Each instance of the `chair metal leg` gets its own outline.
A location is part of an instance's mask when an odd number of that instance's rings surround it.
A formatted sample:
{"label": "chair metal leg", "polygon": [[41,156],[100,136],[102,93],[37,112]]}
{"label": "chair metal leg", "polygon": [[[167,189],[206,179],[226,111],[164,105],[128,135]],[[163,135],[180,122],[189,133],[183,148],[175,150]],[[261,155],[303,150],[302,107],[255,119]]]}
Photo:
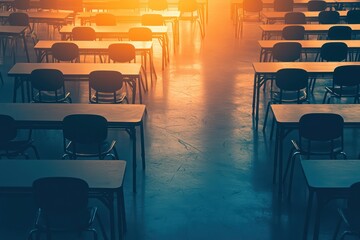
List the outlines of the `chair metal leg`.
{"label": "chair metal leg", "polygon": [[293,156],[291,160],[290,178],[289,182],[288,191],[288,200],[292,199],[291,198],[291,194],[293,179],[294,173],[294,169],[296,156],[300,154],[300,152],[295,152],[293,155]]}
{"label": "chair metal leg", "polygon": [[271,103],[271,101],[269,101],[269,103],[267,105],[267,109],[266,110],[264,122],[263,127],[263,132],[265,132],[267,121],[269,111]]}

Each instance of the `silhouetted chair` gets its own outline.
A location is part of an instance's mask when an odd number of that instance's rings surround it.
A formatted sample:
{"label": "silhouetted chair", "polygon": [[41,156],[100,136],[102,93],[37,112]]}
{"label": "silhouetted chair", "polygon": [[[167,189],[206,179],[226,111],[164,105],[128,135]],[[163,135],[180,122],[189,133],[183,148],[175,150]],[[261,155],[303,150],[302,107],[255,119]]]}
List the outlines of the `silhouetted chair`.
{"label": "silhouetted chair", "polygon": [[352,38],[352,29],[348,26],[333,26],[329,28],[327,38],[329,40],[351,40]]}
{"label": "silhouetted chair", "polygon": [[58,70],[54,69],[36,69],[31,72],[30,78],[31,86],[31,91],[32,101],[36,103],[71,103],[72,101],[70,97],[70,93],[66,91],[64,82],[64,78],[62,72]]}
{"label": "silhouetted chair", "polygon": [[257,22],[261,21],[261,12],[263,9],[263,4],[262,0],[244,0],[241,14],[239,14],[239,18],[238,23],[239,21],[238,28],[239,28],[237,32],[242,38],[243,34],[243,23],[246,22],[252,22],[256,21]]}
{"label": "silhouetted chair", "polygon": [[291,62],[296,61],[301,59],[301,55],[302,47],[300,43],[296,42],[280,42],[275,44],[274,44],[272,52],[273,59],[276,61],[283,62]]}
{"label": "silhouetted chair", "polygon": [[290,199],[294,171],[295,161],[297,156],[304,156],[307,160],[312,156],[316,156],[317,159],[321,156],[328,158],[333,159],[340,155],[346,158],[346,155],[343,151],[343,147],[344,143],[343,136],[344,121],[341,115],[330,113],[310,113],[302,116],[299,121],[299,132],[298,141],[291,140],[293,148],[290,152],[284,178],[284,183],[290,169],[290,176],[288,192]]}
{"label": "silhouetted chair", "polygon": [[96,33],[94,29],[90,27],[82,26],[80,27],[74,27],[72,30],[72,35],[71,33],[72,39],[72,40],[77,41],[92,41],[96,40]]}
{"label": "silhouetted chair", "polygon": [[[268,116],[271,103],[272,104],[288,104],[292,103],[299,104],[306,102],[308,102],[308,74],[305,70],[301,69],[296,69],[282,69],[277,72],[275,78],[275,84],[277,89],[271,91],[271,98],[267,105],[263,127],[263,131],[265,131]],[[274,121],[271,128],[273,132]]]}
{"label": "silhouetted chair", "polygon": [[360,24],[360,10],[350,10],[347,12],[346,21],[349,24]]}
{"label": "silhouetted chair", "polygon": [[179,0],[178,5],[178,10],[180,11],[180,15],[179,20],[192,21],[190,22],[195,23],[197,22],[199,26],[202,38],[205,36],[205,26],[203,26],[202,21],[203,15],[202,17],[200,13],[198,4],[196,0]]}
{"label": "silhouetted chair", "polygon": [[78,178],[66,177],[46,177],[44,178],[40,178],[34,181],[32,186],[35,203],[38,208],[36,216],[34,229],[31,230],[29,234],[29,240],[33,239],[33,236],[36,236],[36,240],[40,238],[41,234],[45,234],[46,239],[51,239],[51,237],[54,233],[65,232],[72,232],[77,233],[85,231],[92,232],[93,239],[98,239],[98,235],[96,231],[92,226],[96,216],[97,208],[95,207],[88,207],[88,197],[89,185],[83,180]]}
{"label": "silhouetted chair", "polygon": [[141,17],[141,22],[143,26],[161,26],[165,25],[164,18],[161,14],[154,14],[148,13],[150,14],[143,14]]}
{"label": "silhouetted chair", "polygon": [[98,26],[116,26],[117,24],[116,18],[113,14],[107,13],[97,13],[95,17],[95,24]]}
{"label": "silhouetted chair", "polygon": [[21,10],[28,10],[30,7],[30,0],[14,0],[14,8]]}
{"label": "silhouetted chair", "polygon": [[27,13],[19,12],[13,12],[12,14],[11,12],[8,18],[9,25],[14,26],[25,26],[28,28],[27,35],[31,37],[34,43],[34,44],[38,41],[37,38],[37,37],[30,24],[29,17]]}
{"label": "silhouetted chair", "polygon": [[114,139],[111,143],[106,141],[108,133],[108,124],[107,120],[103,117],[98,115],[84,114],[74,114],[66,116],[63,120],[63,130],[64,152],[63,159],[68,158],[73,159],[77,159],[78,157],[87,158],[94,158],[103,159],[109,155],[112,159],[119,159],[115,146],[116,142]]}
{"label": "silhouetted chair", "polygon": [[148,7],[152,10],[164,10],[168,9],[168,4],[167,0],[148,0]]}
{"label": "silhouetted chair", "polygon": [[33,140],[29,139],[23,140],[16,140],[18,129],[15,120],[11,116],[5,115],[0,115],[0,158],[4,157],[8,158],[12,158],[20,156],[24,156],[27,160],[29,158],[26,152],[30,147],[33,150],[37,159],[39,159],[39,155],[37,149],[33,144]]}
{"label": "silhouetted chair", "polygon": [[[340,66],[335,69],[333,75],[333,84],[329,87],[325,87],[326,93],[325,91],[323,102],[324,103],[327,101],[328,104],[332,98],[336,98],[340,99],[345,98],[354,98],[354,103],[359,103],[359,99],[360,93],[359,94],[360,78],[360,66],[354,65],[347,66]],[[329,93],[331,95],[327,98]]]}
{"label": "silhouetted chair", "polygon": [[274,11],[281,12],[287,12],[285,11],[292,12],[293,10],[294,0],[274,0]]}
{"label": "silhouetted chair", "polygon": [[51,51],[53,58],[54,61],[63,62],[78,62],[79,60],[79,50],[78,46],[74,43],[68,42],[57,42],[53,44],[51,48]]}
{"label": "silhouetted chair", "polygon": [[124,102],[128,103],[128,100],[126,94],[123,90],[124,83],[123,81],[123,77],[121,73],[116,71],[92,71],[89,76],[89,99],[90,103],[124,103]]}
{"label": "silhouetted chair", "polygon": [[307,7],[308,11],[322,11],[326,10],[327,6],[327,5],[326,1],[318,0],[312,0],[307,3]]}
{"label": "silhouetted chair", "polygon": [[339,12],[335,11],[321,11],[318,16],[318,20],[320,24],[338,24],[340,21],[340,16]]}
{"label": "silhouetted chair", "polygon": [[340,215],[340,219],[337,225],[334,235],[333,240],[337,239],[338,232],[340,228],[342,223],[344,223],[346,227],[346,228],[341,235],[340,239],[345,239],[345,236],[352,236],[350,235],[356,236],[360,239],[360,182],[356,182],[350,186],[350,188],[348,192],[347,202],[346,207],[338,209],[339,215]]}
{"label": "silhouetted chair", "polygon": [[285,24],[306,24],[306,17],[304,13],[300,12],[289,12],[284,15]]}
{"label": "silhouetted chair", "polygon": [[285,40],[304,40],[305,38],[305,28],[302,26],[287,26],[283,28],[282,33],[282,38]]}

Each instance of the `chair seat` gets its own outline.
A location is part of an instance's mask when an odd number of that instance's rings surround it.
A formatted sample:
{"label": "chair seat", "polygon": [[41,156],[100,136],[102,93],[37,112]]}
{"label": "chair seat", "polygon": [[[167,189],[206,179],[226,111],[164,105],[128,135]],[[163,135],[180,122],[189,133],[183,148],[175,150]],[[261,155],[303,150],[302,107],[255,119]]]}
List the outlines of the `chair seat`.
{"label": "chair seat", "polygon": [[340,87],[325,87],[326,91],[334,95],[335,96],[340,97],[354,97],[359,95],[359,93],[357,87],[343,87],[341,90]]}
{"label": "chair seat", "polygon": [[68,91],[62,98],[62,94],[59,94],[57,99],[55,95],[53,92],[42,92],[41,99],[41,101],[40,102],[39,93],[33,96],[33,102],[51,103],[70,103],[72,102],[70,97],[70,93]]}
{"label": "chair seat", "polygon": [[113,94],[101,93],[98,94],[98,100],[96,94],[93,94],[91,97],[90,102],[93,103],[123,103],[127,96],[125,92],[121,92],[123,93],[118,93],[117,92],[115,100]]}
{"label": "chair seat", "polygon": [[[291,91],[283,91],[282,96],[281,102],[284,103],[292,103],[303,102],[307,101],[307,94],[305,90],[302,90],[301,89],[299,99],[297,92]],[[279,103],[280,101],[280,93],[278,92],[273,92],[272,99],[273,102],[275,103]]]}
{"label": "chair seat", "polygon": [[[341,144],[341,140],[335,140],[334,142],[334,146],[335,147],[331,148],[330,142],[315,141],[312,141],[310,151],[309,149],[301,148],[301,153],[302,155],[306,155],[310,153],[310,155],[335,155],[340,154],[343,150]],[[303,143],[303,146],[307,146],[307,142]]]}
{"label": "chair seat", "polygon": [[[87,145],[80,144],[76,144],[76,152],[73,152],[73,142],[69,142],[69,143],[66,147],[65,153],[71,156],[86,157],[97,157],[99,156],[98,145],[96,144],[85,144]],[[101,144],[100,149],[100,154],[103,158],[104,157],[109,154],[114,149],[116,142],[114,139],[111,143],[105,141]]]}

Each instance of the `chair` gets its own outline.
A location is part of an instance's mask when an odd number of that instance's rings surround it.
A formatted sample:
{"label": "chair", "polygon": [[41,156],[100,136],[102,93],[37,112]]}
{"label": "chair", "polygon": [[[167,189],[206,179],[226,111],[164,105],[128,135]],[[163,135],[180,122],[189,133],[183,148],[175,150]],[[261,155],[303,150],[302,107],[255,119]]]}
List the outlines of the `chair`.
{"label": "chair", "polygon": [[288,12],[290,13],[286,13],[284,17],[285,23],[286,24],[306,24],[306,18],[304,13],[300,12]]}
{"label": "chair", "polygon": [[70,62],[78,62],[79,60],[79,50],[78,46],[74,43],[68,42],[57,42],[53,44],[51,48],[51,51],[53,58],[54,61],[63,62],[61,61]]}
{"label": "chair", "polygon": [[305,38],[305,28],[302,26],[287,26],[283,28],[282,33],[282,39],[287,40],[304,40]]}
{"label": "chair", "polygon": [[326,1],[318,0],[312,0],[307,3],[307,7],[308,11],[322,11],[326,10],[327,6],[327,5]]}
{"label": "chair", "polygon": [[30,0],[15,0],[14,3],[14,5],[13,5],[15,9],[22,10],[26,10],[30,9]]}
{"label": "chair", "polygon": [[36,239],[40,239],[41,234],[45,234],[46,239],[51,239],[52,233],[67,232],[80,233],[84,231],[92,232],[93,239],[98,239],[98,235],[96,230],[92,226],[96,216],[97,211],[97,207],[88,207],[88,197],[89,187],[86,181],[78,178],[66,177],[45,177],[34,180],[32,187],[35,203],[38,208],[35,220],[35,227],[30,231],[28,239],[31,240],[36,235]]}
{"label": "chair", "polygon": [[28,13],[18,12],[13,12],[12,14],[11,12],[8,18],[9,25],[14,26],[24,26],[28,27],[28,31],[27,35],[31,37],[33,41],[34,45],[38,40],[37,41],[37,37],[30,24],[29,17],[27,14]]}
{"label": "chair", "polygon": [[318,16],[318,20],[320,24],[338,24],[340,21],[340,16],[339,12],[335,11],[321,11]]}
{"label": "chair", "polygon": [[302,47],[300,43],[296,42],[280,42],[273,45],[272,56],[274,60],[281,62],[291,62],[296,61],[301,59],[301,55]]}
{"label": "chair", "polygon": [[179,0],[178,5],[178,10],[180,11],[180,15],[179,20],[191,21],[193,23],[197,22],[199,26],[201,34],[201,37],[204,38],[205,34],[205,26],[203,26],[202,21],[202,20],[204,16],[201,16],[201,12],[199,11],[199,7],[197,1],[198,0]]}
{"label": "chair", "polygon": [[239,14],[239,18],[238,23],[239,21],[237,33],[238,35],[239,33],[242,38],[243,34],[243,24],[244,22],[257,21],[261,21],[261,12],[263,9],[263,4],[262,0],[244,0],[243,5],[242,12],[243,13]]}
{"label": "chair", "polygon": [[30,148],[33,150],[37,159],[39,159],[39,155],[37,149],[33,144],[33,140],[29,139],[23,140],[16,140],[17,134],[17,128],[15,120],[11,116],[5,115],[0,115],[0,158],[4,157],[8,158],[12,158],[20,156],[24,156],[27,160],[29,158],[26,152]]}
{"label": "chair", "polygon": [[129,29],[128,34],[129,40],[134,41],[152,41],[153,34],[152,33],[151,29],[147,27],[133,27]]}
{"label": "chair", "polygon": [[344,120],[341,115],[330,113],[310,113],[302,116],[299,121],[299,130],[298,141],[292,139],[291,141],[293,148],[290,152],[284,178],[285,183],[289,169],[290,171],[290,177],[288,190],[290,199],[292,185],[295,161],[297,156],[305,156],[307,160],[312,156],[317,156],[318,159],[321,156],[328,158],[333,159],[340,155],[346,158],[346,154],[343,150],[344,141],[343,136]]}
{"label": "chair", "polygon": [[59,9],[59,4],[60,6],[59,0],[50,0],[52,1],[46,0],[40,0],[39,3],[40,8],[42,9],[46,9],[57,10]]}
{"label": "chair", "polygon": [[274,11],[279,12],[292,12],[293,10],[294,0],[274,0]]}
{"label": "chair", "polygon": [[347,12],[346,21],[349,24],[360,24],[360,10],[350,10]]}
{"label": "chair", "polygon": [[[329,87],[325,87],[326,93],[325,91],[323,102],[324,104],[327,99],[327,103],[330,103],[331,98],[336,98],[340,99],[345,98],[354,98],[354,103],[359,103],[359,99],[360,93],[359,94],[360,78],[360,66],[354,65],[349,65],[347,66],[340,66],[335,69],[333,75],[333,84]],[[327,98],[329,93],[331,95]]]}
{"label": "chair", "polygon": [[115,146],[116,142],[114,139],[110,144],[106,139],[108,134],[108,126],[107,120],[103,117],[99,115],[83,114],[74,114],[66,116],[63,120],[63,130],[64,154],[62,158],[65,159],[65,158],[76,159],[79,157],[88,158],[94,158],[103,159],[108,156],[114,159],[119,159]]}
{"label": "chair", "polygon": [[345,236],[354,235],[360,238],[360,186],[360,182],[356,182],[350,186],[350,189],[348,190],[348,194],[346,207],[337,209],[340,216],[340,218],[334,233],[333,239],[337,239],[338,232],[343,222],[346,226],[346,229],[341,235],[340,239],[345,239]]}
{"label": "chair", "polygon": [[143,26],[161,26],[165,25],[164,19],[162,15],[160,14],[143,14],[141,17],[141,22]]}
{"label": "chair", "polygon": [[70,93],[66,92],[63,75],[61,71],[54,69],[35,69],[30,73],[31,91],[32,101],[36,103],[71,103],[72,101],[70,97]]}
{"label": "chair", "polygon": [[129,103],[125,92],[123,92],[123,77],[121,73],[116,71],[92,71],[89,76],[89,103],[124,103],[125,100],[128,104]]}
{"label": "chair", "polygon": [[168,4],[167,0],[148,0],[148,6],[151,10],[155,10],[159,11],[160,10],[164,10],[168,9]]}
{"label": "chair", "polygon": [[117,24],[116,18],[113,14],[107,13],[97,13],[95,17],[95,24],[98,26],[116,26]]}
{"label": "chair", "polygon": [[327,39],[330,40],[351,40],[352,38],[352,30],[350,27],[346,26],[333,26],[328,30]]}
{"label": "chair", "polygon": [[72,40],[77,41],[92,41],[96,40],[96,33],[94,29],[90,27],[80,26],[82,27],[74,27],[72,30],[72,35],[71,33],[72,39]]}
{"label": "chair", "polygon": [[[308,74],[305,70],[301,69],[285,69],[278,70],[275,77],[275,84],[278,90],[271,90],[271,98],[267,105],[263,127],[263,131],[265,131],[268,116],[271,103],[272,104],[281,104],[285,103],[288,104],[292,103],[299,104],[306,102],[308,102]],[[271,128],[273,132],[274,121]]]}

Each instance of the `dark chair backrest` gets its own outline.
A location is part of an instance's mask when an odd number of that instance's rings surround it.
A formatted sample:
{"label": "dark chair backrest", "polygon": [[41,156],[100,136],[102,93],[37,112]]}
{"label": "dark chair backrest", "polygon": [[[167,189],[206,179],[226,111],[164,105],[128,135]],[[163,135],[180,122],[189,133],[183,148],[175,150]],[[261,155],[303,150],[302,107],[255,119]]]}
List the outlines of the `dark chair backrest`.
{"label": "dark chair backrest", "polygon": [[281,12],[289,11],[289,12],[293,11],[294,0],[274,0],[274,11]]}
{"label": "dark chair backrest", "polygon": [[327,8],[327,4],[326,1],[318,0],[312,0],[308,2],[307,7],[308,11],[323,11]]}
{"label": "dark chair backrest", "polygon": [[6,115],[0,115],[0,144],[8,142],[16,138],[17,134],[17,129],[15,120],[10,116]]}
{"label": "dark chair backrest", "polygon": [[29,26],[29,17],[27,13],[19,12],[13,12],[12,14],[11,12],[8,18],[9,24],[12,26]]}
{"label": "dark chair backrest", "polygon": [[278,71],[277,70],[275,81],[276,85],[280,90],[289,91],[299,91],[308,87],[308,72],[302,69],[289,68],[285,68]]}
{"label": "dark chair backrest", "polygon": [[335,11],[321,11],[318,16],[318,20],[320,24],[338,24],[340,21],[340,16],[339,12]]}
{"label": "dark chair backrest", "polygon": [[135,48],[132,44],[126,43],[117,43],[109,45],[108,49],[109,61],[111,60],[115,62],[125,63],[128,62],[135,60],[136,56],[136,52]]}
{"label": "dark chair backrest", "polygon": [[311,114],[306,114],[301,117],[299,123],[299,133],[300,137],[308,140],[317,141],[329,141],[343,137],[343,130],[344,120],[341,115],[330,113],[309,113]]}
{"label": "dark chair backrest", "polygon": [[347,59],[348,53],[348,47],[345,43],[341,42],[330,42],[322,45],[320,52],[320,55],[321,59],[326,61],[333,62],[337,62],[344,61]]}
{"label": "dark chair backrest", "polygon": [[117,8],[122,9],[136,9],[140,8],[140,1],[138,0],[122,0],[120,1],[116,1],[116,4]]}
{"label": "dark chair backrest", "polygon": [[30,79],[32,87],[40,91],[55,91],[64,87],[64,78],[62,72],[56,69],[36,69],[32,71],[30,75]]}
{"label": "dark chair backrest", "polygon": [[[83,180],[78,178],[66,177],[45,177],[34,180],[32,187],[36,205],[41,209],[45,217],[46,225],[49,229],[58,227],[59,221],[54,220],[62,216],[71,216],[71,226],[67,226],[75,229],[78,227],[82,227],[87,225],[86,219],[84,215],[86,216],[88,204],[88,197],[89,185]],[[63,221],[60,223],[63,227],[70,224]],[[75,227],[73,224],[79,225]]]}
{"label": "dark chair backrest", "polygon": [[64,139],[71,141],[75,144],[100,144],[106,140],[108,132],[107,127],[107,120],[103,117],[99,115],[85,114],[75,114],[66,116],[63,120],[63,131]]}
{"label": "dark chair backrest", "polygon": [[107,13],[97,13],[95,17],[95,24],[98,26],[116,26],[117,24],[116,18],[113,14]]}
{"label": "dark chair backrest", "polygon": [[30,0],[15,0],[14,3],[14,7],[17,9],[22,10],[26,10],[30,8]]}
{"label": "dark chair backrest", "polygon": [[348,26],[333,26],[328,30],[328,34],[327,39],[330,40],[351,40],[352,36],[352,29]]}
{"label": "dark chair backrest", "polygon": [[305,38],[305,28],[302,26],[287,26],[283,28],[282,33],[282,38],[286,40],[304,40]]}
{"label": "dark chair backrest", "polygon": [[301,50],[302,48],[300,43],[294,42],[279,42],[281,43],[276,43],[273,47],[272,53],[274,60],[282,62],[292,62],[300,59],[301,57]]}
{"label": "dark chair backrest", "polygon": [[141,18],[141,22],[143,26],[160,26],[164,25],[164,19],[162,15],[160,14],[143,14]]}
{"label": "dark chair backrest", "polygon": [[263,3],[262,0],[244,0],[243,5],[243,10],[247,12],[258,12],[262,11],[263,7]]}
{"label": "dark chair backrest", "polygon": [[74,27],[72,30],[72,40],[77,41],[91,41],[96,40],[96,33],[94,29],[90,27],[87,27],[83,26],[81,27]]}
{"label": "dark chair backrest", "polygon": [[358,10],[350,10],[347,12],[346,21],[349,24],[360,24],[360,10],[356,9]]}
{"label": "dark chair backrest", "polygon": [[306,24],[306,17],[304,13],[300,12],[288,12],[290,13],[286,13],[284,18],[285,22],[285,24]]}
{"label": "dark chair backrest", "polygon": [[168,4],[167,0],[148,0],[148,7],[153,10],[166,10],[168,8]]}
{"label": "dark chair backrest", "polygon": [[198,4],[196,0],[179,0],[178,5],[178,10],[181,12],[193,12],[198,10]]}
{"label": "dark chair backrest", "polygon": [[343,86],[347,87],[352,86],[356,86],[360,85],[360,66],[354,65],[349,65],[347,66],[340,66],[336,68],[335,69],[333,75],[333,86],[337,85],[338,86]]}
{"label": "dark chair backrest", "polygon": [[123,77],[121,73],[117,71],[94,71],[90,73],[89,78],[89,87],[93,89],[98,92],[110,93],[115,92],[119,90],[123,87]]}
{"label": "dark chair backrest", "polygon": [[349,192],[347,200],[347,207],[351,213],[355,216],[360,217],[360,182],[356,182],[350,186]]}
{"label": "dark chair backrest", "polygon": [[40,2],[40,8],[43,9],[57,9],[55,10],[59,9],[59,2],[62,0],[50,0],[52,1],[46,0],[42,0],[38,1]]}
{"label": "dark chair backrest", "polygon": [[130,28],[128,34],[129,40],[134,41],[152,41],[152,32],[150,28],[144,27],[132,27],[134,28]]}
{"label": "dark chair backrest", "polygon": [[68,42],[57,42],[52,45],[51,50],[52,55],[56,60],[61,61],[76,61],[79,57],[79,50],[78,46],[74,43]]}

